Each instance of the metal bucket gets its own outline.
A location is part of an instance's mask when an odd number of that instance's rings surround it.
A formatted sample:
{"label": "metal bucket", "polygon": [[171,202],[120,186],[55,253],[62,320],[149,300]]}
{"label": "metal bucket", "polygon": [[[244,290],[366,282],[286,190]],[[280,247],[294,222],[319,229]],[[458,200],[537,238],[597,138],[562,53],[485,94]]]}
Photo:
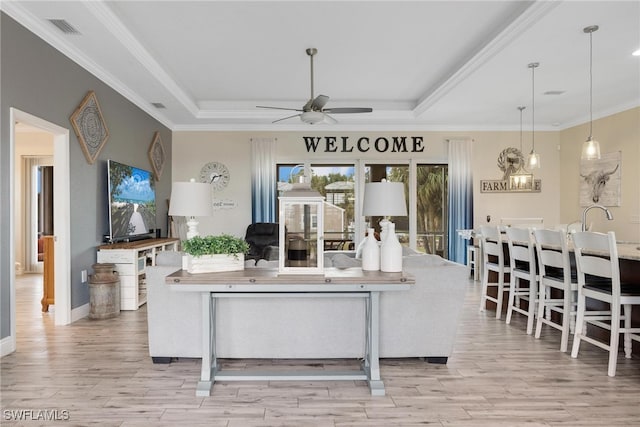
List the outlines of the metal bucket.
{"label": "metal bucket", "polygon": [[113,263],[97,263],[92,265],[95,274],[91,275],[89,280],[90,300],[90,309],[89,318],[94,319],[106,319],[118,316],[120,313],[120,282],[118,274]]}

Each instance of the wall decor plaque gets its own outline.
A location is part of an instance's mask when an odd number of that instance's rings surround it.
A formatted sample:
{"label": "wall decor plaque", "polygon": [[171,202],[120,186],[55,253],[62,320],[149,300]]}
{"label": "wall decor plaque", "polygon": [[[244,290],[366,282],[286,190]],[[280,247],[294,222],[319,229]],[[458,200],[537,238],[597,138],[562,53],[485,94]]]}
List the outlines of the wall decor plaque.
{"label": "wall decor plaque", "polygon": [[109,132],[105,122],[96,96],[94,91],[89,91],[78,107],[71,116],[70,120],[83,152],[89,164],[93,164],[107,141],[109,136]]}
{"label": "wall decor plaque", "polygon": [[159,132],[155,132],[153,139],[148,152],[150,161],[153,169],[154,175],[156,180],[160,180],[163,170],[166,158],[160,134]]}

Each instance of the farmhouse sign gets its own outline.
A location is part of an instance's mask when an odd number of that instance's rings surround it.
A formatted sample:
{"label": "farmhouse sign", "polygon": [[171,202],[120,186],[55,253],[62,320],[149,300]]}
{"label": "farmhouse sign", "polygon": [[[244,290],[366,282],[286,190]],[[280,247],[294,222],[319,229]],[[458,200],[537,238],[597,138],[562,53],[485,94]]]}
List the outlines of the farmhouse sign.
{"label": "farmhouse sign", "polygon": [[403,136],[379,137],[374,139],[367,137],[361,137],[357,139],[352,139],[347,136],[327,136],[323,137],[303,136],[307,152],[343,153],[362,152],[360,153],[373,152],[386,153],[390,152],[407,153],[424,153],[423,136],[417,136],[407,137]]}
{"label": "farmhouse sign", "polygon": [[[519,149],[510,147],[503,150],[500,154],[497,160],[497,166],[503,173],[503,178],[500,180],[480,180],[480,193],[501,193],[524,192],[541,192],[541,188],[542,184],[540,179],[533,179],[533,175],[527,172],[524,167],[525,163],[523,154]],[[518,179],[513,179],[517,176],[522,176],[531,178],[526,183],[518,185]]]}

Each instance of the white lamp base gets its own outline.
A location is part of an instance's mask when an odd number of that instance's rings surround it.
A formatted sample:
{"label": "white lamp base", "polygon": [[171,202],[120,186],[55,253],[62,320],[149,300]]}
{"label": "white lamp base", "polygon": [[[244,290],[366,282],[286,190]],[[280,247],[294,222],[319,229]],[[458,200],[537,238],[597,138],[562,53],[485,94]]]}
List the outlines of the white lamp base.
{"label": "white lamp base", "polygon": [[194,237],[199,236],[199,233],[197,229],[197,225],[199,224],[195,219],[195,217],[190,217],[190,218],[187,222],[188,230],[186,235],[187,239],[190,239]]}

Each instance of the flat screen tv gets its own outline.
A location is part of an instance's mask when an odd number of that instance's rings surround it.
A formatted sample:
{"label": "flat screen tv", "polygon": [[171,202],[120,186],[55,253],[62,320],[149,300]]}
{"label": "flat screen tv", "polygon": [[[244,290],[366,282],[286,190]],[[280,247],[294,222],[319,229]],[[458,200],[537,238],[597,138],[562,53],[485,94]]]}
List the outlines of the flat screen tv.
{"label": "flat screen tv", "polygon": [[155,183],[151,172],[108,159],[108,178],[110,241],[134,240],[153,236],[156,225]]}

